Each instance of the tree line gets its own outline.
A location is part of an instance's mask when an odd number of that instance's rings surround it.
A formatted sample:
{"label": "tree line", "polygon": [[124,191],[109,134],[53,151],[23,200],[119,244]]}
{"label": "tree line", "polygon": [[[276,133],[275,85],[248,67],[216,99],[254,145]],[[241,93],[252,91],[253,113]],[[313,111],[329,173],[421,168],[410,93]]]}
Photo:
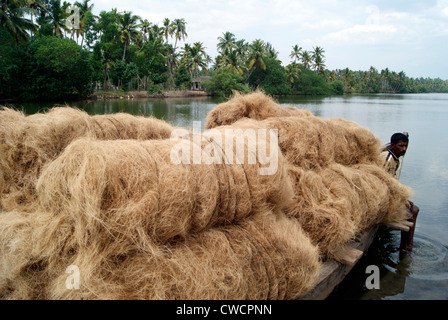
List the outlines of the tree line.
{"label": "tree line", "polygon": [[367,71],[354,71],[347,69],[329,71],[326,66],[325,50],[318,46],[306,51],[298,45],[293,45],[290,54],[291,62],[285,67],[278,58],[278,53],[271,44],[260,39],[249,41],[238,39],[230,32],[224,32],[217,39],[218,55],[213,59],[208,55],[202,42],[186,43],[188,37],[186,20],[182,18],[171,19],[165,18],[161,26],[130,12],[114,9],[103,11],[97,16],[92,13],[94,5],[90,0],[71,3],[58,0],[5,0],[1,2],[0,21],[0,99],[43,100],[66,99],[89,96],[95,89],[108,90],[146,90],[151,93],[177,89],[190,89],[194,81],[201,81],[201,87],[213,95],[228,96],[235,90],[243,92],[260,89],[271,95],[304,94],[322,95],[352,93],[399,93],[448,92],[448,82],[440,79],[421,78],[417,79],[407,77],[403,71],[397,73],[387,69],[379,71],[372,67]]}

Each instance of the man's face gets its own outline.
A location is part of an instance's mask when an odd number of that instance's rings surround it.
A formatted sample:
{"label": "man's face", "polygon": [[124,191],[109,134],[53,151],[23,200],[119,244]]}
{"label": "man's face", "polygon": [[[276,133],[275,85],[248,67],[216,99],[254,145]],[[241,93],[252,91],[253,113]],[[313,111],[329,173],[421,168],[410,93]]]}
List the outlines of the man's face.
{"label": "man's face", "polygon": [[408,147],[408,142],[405,142],[400,140],[395,144],[391,144],[391,149],[397,157],[404,156]]}

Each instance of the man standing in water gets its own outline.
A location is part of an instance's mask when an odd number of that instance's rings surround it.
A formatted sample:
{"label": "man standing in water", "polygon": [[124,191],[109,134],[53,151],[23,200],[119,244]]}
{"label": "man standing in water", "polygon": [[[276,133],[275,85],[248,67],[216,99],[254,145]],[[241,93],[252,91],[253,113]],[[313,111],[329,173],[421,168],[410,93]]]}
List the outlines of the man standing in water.
{"label": "man standing in water", "polygon": [[[409,141],[409,137],[407,133],[396,133],[391,136],[390,143],[381,153],[380,156],[383,166],[387,172],[393,175],[398,180],[400,176],[402,162],[400,160],[406,153]],[[416,220],[419,210],[418,206],[408,200],[406,204],[408,208],[408,221],[412,222],[413,224],[409,231],[401,231],[401,238],[400,249],[403,251],[408,252],[412,250],[413,246],[413,239],[415,228]]]}

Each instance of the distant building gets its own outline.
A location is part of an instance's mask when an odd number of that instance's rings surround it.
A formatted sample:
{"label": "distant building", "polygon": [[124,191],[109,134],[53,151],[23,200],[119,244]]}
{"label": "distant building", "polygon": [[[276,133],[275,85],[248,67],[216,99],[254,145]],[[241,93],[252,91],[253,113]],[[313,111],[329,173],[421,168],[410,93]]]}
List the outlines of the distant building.
{"label": "distant building", "polygon": [[205,80],[209,80],[212,78],[209,76],[201,76],[192,80],[192,85],[191,90],[197,90],[202,91],[203,89],[201,85],[201,82]]}

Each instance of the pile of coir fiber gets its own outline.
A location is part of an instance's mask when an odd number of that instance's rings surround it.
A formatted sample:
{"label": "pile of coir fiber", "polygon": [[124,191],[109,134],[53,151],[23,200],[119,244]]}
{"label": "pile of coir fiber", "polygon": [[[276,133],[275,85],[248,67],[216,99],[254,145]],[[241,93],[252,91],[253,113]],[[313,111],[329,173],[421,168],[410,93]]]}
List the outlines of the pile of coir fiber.
{"label": "pile of coir fiber", "polygon": [[[44,166],[35,185],[36,198],[32,211],[8,211],[0,214],[0,296],[5,299],[292,299],[302,296],[312,288],[320,268],[318,249],[303,232],[298,221],[287,216],[294,194],[284,158],[278,149],[277,170],[271,175],[260,175],[260,170],[265,164],[258,151],[247,148],[243,154],[237,152],[236,144],[230,151],[221,149],[229,141],[217,141],[217,134],[213,138],[194,135],[187,132],[182,139],[148,140],[101,140],[90,138],[80,138],[69,144],[55,159]],[[66,282],[69,276],[66,269],[74,265],[79,271],[79,289],[70,289]],[[198,151],[216,161],[194,163]],[[255,160],[226,163],[225,160],[247,157],[252,152]],[[256,137],[257,148],[271,144],[268,138]],[[222,131],[223,139],[238,139]]]}
{"label": "pile of coir fiber", "polygon": [[23,112],[9,108],[4,107],[0,109],[0,208],[11,210],[18,208],[26,210],[35,197],[35,183],[44,165],[53,160],[74,140],[81,137],[89,137],[103,140],[118,139],[162,139],[169,138],[173,128],[170,124],[152,117],[142,117],[121,113],[106,115],[98,115],[90,116],[84,111],[69,107],[56,107],[45,113],[38,113],[26,116]]}
{"label": "pile of coir fiber", "polygon": [[273,117],[295,116],[302,117],[312,116],[312,113],[308,110],[285,106],[281,106],[271,98],[260,91],[256,91],[256,92],[243,95],[236,92],[233,98],[225,102],[218,105],[208,113],[206,120],[206,130],[220,126],[232,124],[238,120],[244,118],[248,118],[256,120],[261,120]]}
{"label": "pile of coir fiber", "polygon": [[[3,199],[7,199],[13,191],[21,195],[2,203],[4,209],[0,214],[0,299],[295,299],[309,292],[317,280],[322,255],[338,258],[337,252],[361,231],[375,224],[405,220],[404,200],[410,196],[410,189],[385,173],[377,161],[381,143],[370,131],[344,119],[321,119],[304,110],[281,106],[268,96],[257,92],[246,96],[238,95],[213,109],[208,116],[207,131],[200,135],[186,130],[174,135],[175,128],[163,123],[156,135],[142,136],[135,126],[136,117],[130,116],[118,123],[110,119],[99,125],[101,116],[91,117],[68,108],[74,115],[64,123],[49,120],[53,111],[33,116],[41,123],[53,123],[46,130],[33,127],[28,117],[3,110],[0,135],[3,150],[13,150],[1,159],[1,171]],[[263,152],[268,152],[276,170],[267,174],[260,173],[270,165]],[[258,131],[269,132],[274,128],[278,133],[278,140],[268,135],[250,134]],[[73,285],[73,269],[78,270],[79,288]],[[244,151],[238,149],[237,141],[243,141]],[[38,146],[33,148],[30,135]]]}
{"label": "pile of coir fiber", "polygon": [[206,129],[216,128],[218,124],[230,124],[243,130],[277,129],[279,146],[288,163],[288,171],[294,186],[295,192],[293,209],[289,211],[289,215],[297,219],[314,244],[318,245],[321,253],[337,259],[337,252],[360,232],[375,224],[406,220],[405,200],[412,194],[410,188],[401,184],[381,168],[378,159],[381,149],[381,142],[371,131],[353,122],[338,118],[324,119],[314,116],[307,111],[299,110],[291,111],[291,107],[283,107],[261,92],[257,92],[244,96],[238,95],[213,109],[207,117]]}
{"label": "pile of coir fiber", "polygon": [[[16,213],[7,213],[10,217],[1,216],[1,250],[9,249],[8,254],[1,254],[2,272],[0,280],[0,296],[4,299],[222,299],[293,299],[301,296],[311,289],[315,281],[320,267],[317,250],[303,232],[297,221],[284,215],[266,211],[243,220],[239,223],[211,228],[198,233],[188,235],[185,240],[157,246],[150,241],[143,245],[130,240],[116,239],[108,233],[107,226],[96,225],[95,238],[86,231],[89,240],[85,241],[65,230],[65,246],[53,245],[53,239],[50,243],[38,242],[33,246],[24,243],[48,229],[39,220],[37,211],[33,217],[24,217]],[[70,265],[79,269],[79,289],[67,287],[69,275],[65,272]],[[8,236],[15,240],[14,249],[5,241]],[[60,228],[73,228],[73,224],[68,223]],[[136,233],[133,237],[142,237],[145,235]]]}

